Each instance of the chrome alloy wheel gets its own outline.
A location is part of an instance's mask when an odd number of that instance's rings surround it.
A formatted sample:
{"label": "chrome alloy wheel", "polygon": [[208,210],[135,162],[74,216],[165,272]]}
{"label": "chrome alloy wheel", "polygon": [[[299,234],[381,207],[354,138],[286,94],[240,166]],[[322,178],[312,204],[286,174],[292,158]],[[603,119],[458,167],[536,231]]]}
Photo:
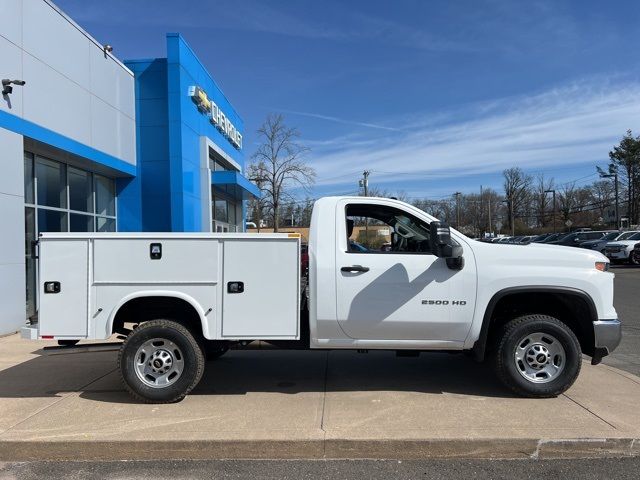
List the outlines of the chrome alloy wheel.
{"label": "chrome alloy wheel", "polygon": [[176,344],[168,340],[160,338],[155,338],[146,341],[139,347],[134,358],[136,375],[146,385],[153,388],[165,388],[175,383],[180,377],[184,369],[184,358],[182,352]]}
{"label": "chrome alloy wheel", "polygon": [[533,333],[525,336],[518,342],[514,352],[514,359],[517,369],[522,376],[527,380],[534,383],[547,383],[552,381],[558,377],[564,369],[566,360],[565,350],[559,341],[554,337],[546,333]]}

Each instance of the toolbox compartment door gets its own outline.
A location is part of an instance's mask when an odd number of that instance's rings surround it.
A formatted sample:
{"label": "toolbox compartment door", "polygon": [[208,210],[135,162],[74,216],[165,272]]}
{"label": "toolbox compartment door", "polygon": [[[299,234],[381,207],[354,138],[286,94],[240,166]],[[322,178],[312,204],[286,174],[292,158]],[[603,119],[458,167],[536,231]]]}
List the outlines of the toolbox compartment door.
{"label": "toolbox compartment door", "polygon": [[[86,338],[88,330],[88,317],[89,273],[88,269],[89,257],[89,239],[41,239],[39,246],[39,336],[46,336]],[[54,293],[45,293],[45,285],[49,282],[59,282],[59,291]]]}
{"label": "toolbox compartment door", "polygon": [[229,339],[299,339],[300,246],[298,238],[285,238],[274,239],[253,238],[225,240],[223,248],[224,276],[223,294],[222,337]]}

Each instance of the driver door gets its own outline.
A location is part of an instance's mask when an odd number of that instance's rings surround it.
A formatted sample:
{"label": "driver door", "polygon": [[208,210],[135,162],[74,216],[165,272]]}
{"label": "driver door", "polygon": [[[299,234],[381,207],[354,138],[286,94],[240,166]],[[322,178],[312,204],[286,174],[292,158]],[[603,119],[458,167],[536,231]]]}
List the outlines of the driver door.
{"label": "driver door", "polygon": [[362,202],[346,201],[339,203],[336,217],[337,243],[336,248],[337,320],[344,333],[353,339],[370,340],[405,340],[464,341],[471,323],[475,296],[475,276],[473,262],[468,262],[463,270],[452,270],[447,267],[446,260],[431,254],[428,241],[429,221],[426,215],[420,219],[415,213],[398,208],[398,203],[384,200]]}

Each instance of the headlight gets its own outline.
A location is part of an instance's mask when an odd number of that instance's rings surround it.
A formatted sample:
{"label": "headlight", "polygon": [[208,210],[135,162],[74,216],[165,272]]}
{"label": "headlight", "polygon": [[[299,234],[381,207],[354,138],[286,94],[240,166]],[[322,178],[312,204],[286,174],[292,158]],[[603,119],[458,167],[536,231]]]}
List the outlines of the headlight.
{"label": "headlight", "polygon": [[595,266],[596,270],[598,270],[602,272],[607,272],[609,269],[610,262],[595,262]]}

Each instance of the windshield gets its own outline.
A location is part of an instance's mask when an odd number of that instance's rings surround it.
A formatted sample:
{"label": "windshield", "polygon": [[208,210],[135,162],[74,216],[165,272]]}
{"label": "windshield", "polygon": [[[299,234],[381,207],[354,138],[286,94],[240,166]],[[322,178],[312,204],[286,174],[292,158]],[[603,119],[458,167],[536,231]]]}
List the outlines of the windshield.
{"label": "windshield", "polygon": [[624,232],[617,237],[616,240],[625,240],[629,239],[638,232]]}
{"label": "windshield", "polygon": [[619,232],[610,232],[600,239],[601,240],[611,240],[615,239],[620,235]]}

